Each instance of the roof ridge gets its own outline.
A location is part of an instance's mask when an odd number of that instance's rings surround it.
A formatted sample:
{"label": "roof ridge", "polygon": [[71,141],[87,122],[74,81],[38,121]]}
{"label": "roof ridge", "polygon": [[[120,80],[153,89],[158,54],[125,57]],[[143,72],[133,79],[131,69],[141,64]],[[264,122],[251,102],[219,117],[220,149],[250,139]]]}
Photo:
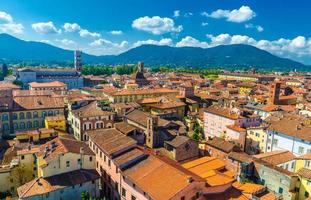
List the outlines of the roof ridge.
{"label": "roof ridge", "polygon": [[[30,185],[29,186],[26,191],[25,190],[21,196],[22,197],[28,192],[35,183],[39,182],[39,179],[42,179],[42,177],[37,177],[39,178],[34,179],[32,184]],[[28,183],[29,183],[29,182],[28,181]],[[26,184],[27,184],[27,183],[26,182]]]}

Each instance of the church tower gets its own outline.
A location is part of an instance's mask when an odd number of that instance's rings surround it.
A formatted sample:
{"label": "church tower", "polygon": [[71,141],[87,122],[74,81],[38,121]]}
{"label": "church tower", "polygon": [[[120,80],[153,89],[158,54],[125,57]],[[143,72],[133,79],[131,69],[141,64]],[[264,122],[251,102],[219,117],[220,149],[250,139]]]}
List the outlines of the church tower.
{"label": "church tower", "polygon": [[156,116],[148,116],[147,118],[147,122],[146,139],[146,144],[148,147],[153,148],[157,146],[159,141],[159,135],[157,130],[158,128],[158,117]]}
{"label": "church tower", "polygon": [[77,71],[81,71],[82,69],[82,51],[78,50],[75,50],[74,53],[74,66]]}

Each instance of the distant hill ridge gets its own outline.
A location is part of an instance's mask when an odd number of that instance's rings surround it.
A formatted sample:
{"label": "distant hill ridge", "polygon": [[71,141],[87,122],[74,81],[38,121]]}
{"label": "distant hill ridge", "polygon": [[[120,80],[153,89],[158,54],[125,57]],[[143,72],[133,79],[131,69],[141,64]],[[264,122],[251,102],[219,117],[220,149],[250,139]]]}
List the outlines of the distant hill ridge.
{"label": "distant hill ridge", "polygon": [[[131,49],[125,52],[115,56],[96,56],[87,54],[83,54],[83,61],[86,63],[111,64],[119,64],[136,63],[143,60],[148,66],[159,66],[163,65],[176,66],[207,67],[228,67],[251,66],[264,69],[310,69],[310,67],[298,62],[288,59],[276,56],[268,52],[249,45],[239,44],[234,44],[232,45],[222,45],[206,49],[195,47],[173,47],[167,46],[145,45]],[[0,34],[0,59],[3,59],[17,61],[60,62],[73,60],[73,52],[69,50],[65,50],[45,43],[21,40],[10,35],[6,34]]]}

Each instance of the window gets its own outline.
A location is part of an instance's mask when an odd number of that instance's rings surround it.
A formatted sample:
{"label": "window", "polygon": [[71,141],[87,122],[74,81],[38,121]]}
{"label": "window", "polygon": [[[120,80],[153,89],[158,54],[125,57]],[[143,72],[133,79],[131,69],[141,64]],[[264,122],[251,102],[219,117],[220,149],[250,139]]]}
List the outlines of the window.
{"label": "window", "polygon": [[295,162],[292,162],[291,164],[291,168],[294,169]]}
{"label": "window", "polygon": [[8,114],[4,114],[2,117],[2,121],[8,121],[9,119]]}
{"label": "window", "polygon": [[185,200],[185,196],[183,196],[182,195],[181,200]]}
{"label": "window", "polygon": [[51,111],[48,111],[48,116],[53,116],[53,111],[49,110]]}
{"label": "window", "polygon": [[18,129],[18,124],[17,123],[13,123],[13,129],[16,130]]}
{"label": "window", "polygon": [[309,186],[311,185],[311,181],[308,180],[307,183],[308,187]]}
{"label": "window", "polygon": [[131,200],[136,200],[136,197],[132,195],[131,196]]}
{"label": "window", "polygon": [[26,114],[26,118],[29,119],[33,118],[32,117],[32,116],[31,112],[27,112]]}
{"label": "window", "polygon": [[109,158],[108,163],[109,168],[111,166],[111,162]]}
{"label": "window", "polygon": [[304,147],[302,147],[300,146],[298,150],[299,155],[300,154],[304,154]]}
{"label": "window", "polygon": [[66,166],[67,168],[70,167],[70,161],[66,161]]}
{"label": "window", "polygon": [[24,156],[23,154],[21,157],[21,158],[23,161],[25,157]]}
{"label": "window", "polygon": [[32,122],[28,121],[30,122],[27,122],[27,129],[31,129],[32,127]]}
{"label": "window", "polygon": [[309,194],[306,190],[304,195],[306,196],[304,197],[309,197]]}
{"label": "window", "polygon": [[92,156],[90,156],[89,159],[90,162],[92,162]]}
{"label": "window", "polygon": [[276,139],[273,140],[273,145],[278,146],[278,140]]}
{"label": "window", "polygon": [[82,165],[81,159],[78,159],[77,161],[78,165]]}
{"label": "window", "polygon": [[122,187],[122,189],[121,193],[123,197],[126,197],[126,192],[125,188]]}
{"label": "window", "polygon": [[35,128],[39,127],[39,122],[38,121],[34,121],[34,126]]}
{"label": "window", "polygon": [[9,129],[9,125],[6,123],[2,125],[2,127],[4,131],[8,131]]}
{"label": "window", "polygon": [[33,118],[38,118],[38,112],[34,111],[36,112],[33,112]]}
{"label": "window", "polygon": [[43,119],[47,114],[46,115],[46,111],[43,111],[42,114]]}
{"label": "window", "polygon": [[279,189],[278,193],[282,194],[283,192],[283,188],[281,187],[279,187]]}
{"label": "window", "polygon": [[265,179],[262,179],[261,181],[262,185],[265,185]]}
{"label": "window", "polygon": [[25,129],[25,124],[26,123],[22,122],[20,124],[20,129]]}
{"label": "window", "polygon": [[18,117],[17,113],[13,113],[13,120],[17,120],[18,118]]}

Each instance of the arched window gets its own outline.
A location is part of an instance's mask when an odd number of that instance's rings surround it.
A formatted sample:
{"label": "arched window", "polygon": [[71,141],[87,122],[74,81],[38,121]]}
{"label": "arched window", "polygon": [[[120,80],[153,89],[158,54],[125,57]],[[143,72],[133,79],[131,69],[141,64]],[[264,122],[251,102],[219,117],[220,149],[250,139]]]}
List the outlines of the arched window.
{"label": "arched window", "polygon": [[53,111],[51,110],[49,111],[48,112],[48,116],[53,116]]}
{"label": "arched window", "polygon": [[108,123],[106,127],[108,128],[112,128],[112,124],[110,123]]}
{"label": "arched window", "polygon": [[43,111],[42,113],[42,117],[45,118],[46,114],[46,111]]}
{"label": "arched window", "polygon": [[39,127],[39,122],[38,121],[34,121],[34,126],[35,128]]}
{"label": "arched window", "polygon": [[96,122],[96,129],[104,128],[103,127],[103,122],[99,121],[100,122]]}
{"label": "arched window", "polygon": [[16,130],[18,129],[18,124],[17,123],[13,123],[13,129]]}
{"label": "arched window", "polygon": [[8,131],[9,129],[9,124],[5,123],[2,125],[2,127],[4,131]]}
{"label": "arched window", "polygon": [[32,127],[32,122],[28,121],[30,122],[27,122],[27,129],[31,129]]}
{"label": "arched window", "polygon": [[25,124],[26,123],[22,122],[20,124],[20,129],[25,129]]}
{"label": "arched window", "polygon": [[4,114],[3,116],[2,114],[2,121],[8,121],[9,119],[8,114]]}
{"label": "arched window", "polygon": [[13,113],[13,120],[17,120],[18,118],[18,117],[17,113]]}
{"label": "arched window", "polygon": [[22,112],[20,113],[19,114],[19,119],[24,119],[25,118],[25,114]]}
{"label": "arched window", "polygon": [[33,118],[32,117],[32,116],[31,112],[27,112],[26,114],[26,118],[29,119]]}
{"label": "arched window", "polygon": [[38,118],[38,112],[34,111],[36,112],[33,112],[33,118]]}

